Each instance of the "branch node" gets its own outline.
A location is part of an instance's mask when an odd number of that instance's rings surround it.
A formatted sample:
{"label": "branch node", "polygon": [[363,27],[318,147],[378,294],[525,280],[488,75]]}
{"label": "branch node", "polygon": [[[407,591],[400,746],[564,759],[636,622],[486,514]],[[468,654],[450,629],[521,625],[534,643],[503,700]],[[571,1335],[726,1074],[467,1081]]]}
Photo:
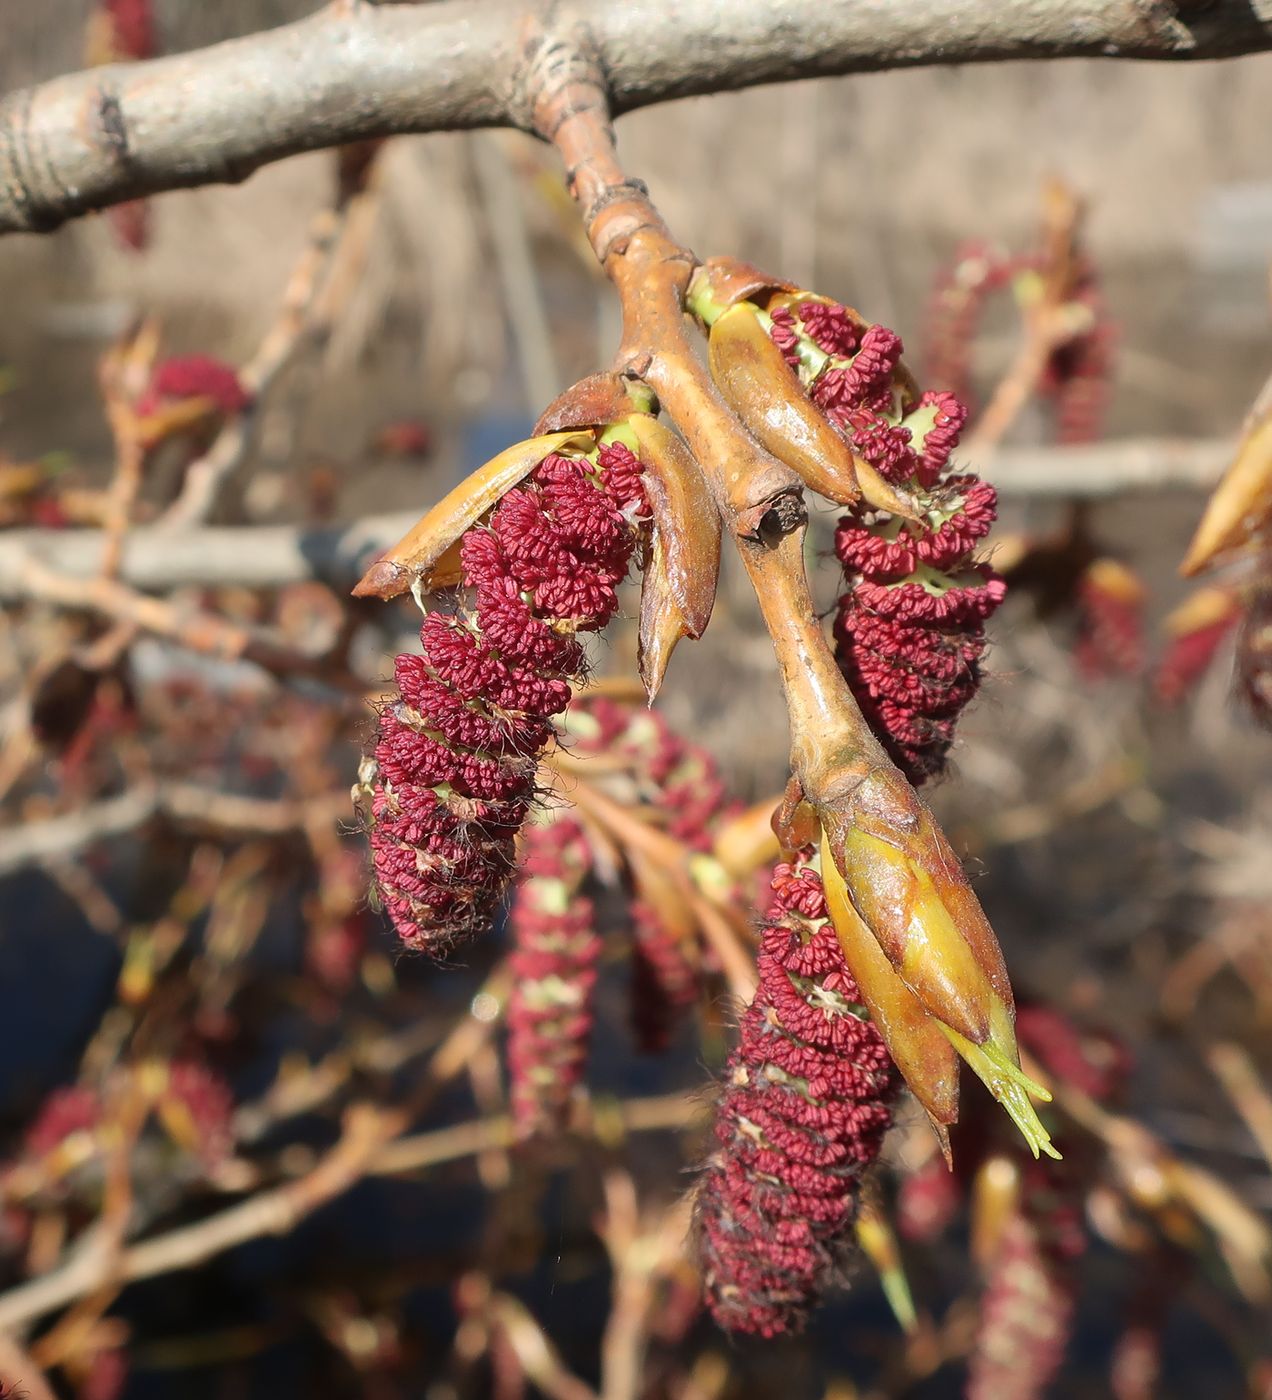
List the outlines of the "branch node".
{"label": "branch node", "polygon": [[735,518],[735,531],[740,539],[756,543],[769,550],[776,549],[785,537],[803,528],[807,523],[808,515],[802,492],[799,488],[785,488],[777,494],[739,513]]}

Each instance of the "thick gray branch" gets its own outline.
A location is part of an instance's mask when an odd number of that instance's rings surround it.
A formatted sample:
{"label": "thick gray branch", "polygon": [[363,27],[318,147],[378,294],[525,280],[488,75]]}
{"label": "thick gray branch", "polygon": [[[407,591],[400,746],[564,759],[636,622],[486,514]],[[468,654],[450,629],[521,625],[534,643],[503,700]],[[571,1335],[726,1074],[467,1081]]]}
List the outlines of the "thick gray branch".
{"label": "thick gray branch", "polygon": [[556,35],[585,28],[606,72],[616,114],[669,99],[797,78],[920,65],[1074,56],[1183,59],[1228,57],[1272,48],[1272,0],[895,0],[686,0],[678,6],[655,0],[450,0],[428,5],[369,5],[356,0],[337,1],[308,20],[198,51],[134,65],[114,65],[64,77],[12,95],[0,104],[0,232],[47,229],[91,209],[160,190],[242,179],[262,165],[298,152],[371,137],[492,125],[526,125],[527,41],[539,20]]}
{"label": "thick gray branch", "polygon": [[[396,542],[416,520],[418,511],[366,517],[349,525],[332,527],[264,526],[209,527],[185,530],[149,527],[133,529],[126,537],[119,578],[134,587],[151,591],[190,586],[234,585],[266,589],[315,578],[342,592],[350,588],[379,552]],[[1103,499],[1144,491],[1210,489],[1236,451],[1230,440],[1130,439],[1081,447],[1004,448],[972,463],[1006,498]],[[16,529],[0,532],[0,601],[10,602],[31,596],[24,571],[30,558],[62,576],[89,579],[98,573],[106,536],[97,530]]]}

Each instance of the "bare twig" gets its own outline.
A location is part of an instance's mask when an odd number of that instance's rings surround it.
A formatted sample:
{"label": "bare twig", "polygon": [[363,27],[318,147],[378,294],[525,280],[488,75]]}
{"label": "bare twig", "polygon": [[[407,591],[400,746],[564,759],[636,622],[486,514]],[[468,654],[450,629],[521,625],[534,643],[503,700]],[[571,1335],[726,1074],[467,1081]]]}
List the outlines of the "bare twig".
{"label": "bare twig", "polygon": [[519,184],[501,146],[493,136],[477,136],[472,142],[474,166],[485,210],[506,312],[514,335],[526,404],[531,410],[552,400],[561,389],[560,373],[538,273],[534,261]]}
{"label": "bare twig", "polygon": [[658,1275],[668,1272],[683,1255],[689,1233],[692,1204],[689,1196],[681,1196],[646,1220],[641,1219],[635,1185],[629,1172],[613,1165],[604,1176],[606,1210],[600,1232],[610,1258],[613,1277],[611,1311],[601,1343],[602,1400],[637,1400],[642,1390],[650,1317]]}
{"label": "bare twig", "polygon": [[315,218],[308,242],[299,257],[284,292],[280,309],[252,359],[239,373],[240,381],[253,398],[253,407],[232,417],[222,427],[207,452],[187,468],[178,498],[166,509],[160,521],[160,528],[185,529],[205,521],[212,513],[222,488],[242,463],[252,447],[261,398],[290,363],[308,339],[326,328],[327,319],[313,315],[324,272],[330,267],[337,240],[346,226],[345,210],[324,210]]}
{"label": "bare twig", "polygon": [[[160,814],[180,824],[233,832],[275,836],[301,830],[316,818],[315,803],[239,796],[183,782],[138,786],[112,798],[81,807],[67,814],[0,830],[0,875],[6,875],[33,863],[66,858],[93,843],[132,832]],[[348,815],[348,795],[342,792],[326,800],[332,822]]]}
{"label": "bare twig", "polygon": [[[125,541],[119,580],[140,589],[229,585],[267,589],[313,578],[347,588],[362,574],[374,554],[398,540],[419,516],[415,511],[374,516],[340,527],[267,526],[206,528],[171,531],[150,527],[131,530]],[[106,538],[102,531],[22,529],[0,533],[0,601],[27,597],[24,575],[31,557],[62,577],[89,578],[99,571]]]}
{"label": "bare twig", "polygon": [[[398,1175],[461,1159],[513,1143],[512,1125],[506,1117],[467,1123],[393,1141],[403,1122],[403,1113],[353,1105],[339,1143],[305,1176],[254,1196],[211,1217],[132,1246],[119,1259],[115,1278],[126,1283],[191,1267],[250,1240],[269,1235],[285,1235],[310,1214],[351,1187],[363,1174]],[[103,1253],[89,1246],[60,1269],[0,1294],[0,1337],[68,1304],[101,1285]],[[674,1131],[689,1125],[701,1111],[701,1105],[681,1096],[664,1096],[620,1106],[620,1122],[630,1131]],[[425,1077],[432,1091],[461,1071],[476,1039],[489,1036],[491,1025],[467,1017],[437,1053]]]}
{"label": "bare twig", "polygon": [[14,1388],[3,1393],[24,1397],[28,1400],[57,1400],[57,1396],[42,1370],[23,1347],[10,1335],[0,1332],[0,1381]]}
{"label": "bare twig", "polygon": [[[154,589],[190,585],[267,588],[315,578],[337,587],[348,587],[361,576],[374,554],[400,539],[419,516],[414,511],[370,516],[346,525],[327,527],[285,526],[212,527],[168,532],[151,526],[131,530],[125,542],[119,578],[137,588]],[[1107,499],[1126,494],[1164,490],[1207,490],[1217,482],[1232,454],[1233,444],[1226,440],[1132,439],[1079,447],[1004,448],[991,453],[977,466],[1004,496],[1058,499]],[[0,533],[0,602],[24,596],[22,573],[26,559],[34,557],[61,575],[86,579],[99,570],[104,543],[103,531],[18,529]]]}
{"label": "bare twig", "polygon": [[320,656],[306,654],[280,644],[258,630],[243,627],[206,610],[182,608],[170,600],[149,596],[104,576],[83,582],[60,574],[29,558],[22,572],[26,596],[68,608],[90,611],[130,627],[166,638],[191,651],[223,659],[251,661],[270,671],[310,673],[324,671]]}
{"label": "bare twig", "polygon": [[1213,1045],[1207,1055],[1208,1062],[1244,1121],[1268,1164],[1272,1169],[1272,1096],[1262,1081],[1250,1056],[1238,1045],[1226,1042]]}
{"label": "bare twig", "polygon": [[491,1320],[498,1325],[526,1375],[549,1400],[597,1400],[595,1392],[568,1369],[560,1355],[542,1328],[521,1302],[509,1294],[495,1293],[490,1298],[488,1309]]}
{"label": "bare twig", "polygon": [[262,165],[298,152],[406,132],[530,123],[521,84],[527,16],[549,16],[560,32],[582,34],[606,74],[615,114],[678,97],[806,77],[932,64],[1073,56],[1179,59],[1228,57],[1272,48],[1272,5],[1266,0],[1212,0],[1206,4],[1149,6],[1118,0],[997,0],[989,7],[934,0],[882,7],[872,0],[846,0],[829,7],[817,0],[698,0],[692,5],[654,7],[588,0],[558,6],[545,0],[448,0],[428,6],[332,4],[307,20],[241,39],[140,64],[103,66],[12,94],[0,108],[0,232],[45,230],[91,209],[167,189],[242,179]]}

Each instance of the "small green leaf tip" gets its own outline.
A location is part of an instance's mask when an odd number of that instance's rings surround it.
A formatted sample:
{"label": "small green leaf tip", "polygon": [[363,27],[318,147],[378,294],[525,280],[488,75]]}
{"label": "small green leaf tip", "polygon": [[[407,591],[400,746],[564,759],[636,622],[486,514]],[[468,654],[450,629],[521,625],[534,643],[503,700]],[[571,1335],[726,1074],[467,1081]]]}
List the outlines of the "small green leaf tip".
{"label": "small green leaf tip", "polygon": [[1043,1153],[1056,1160],[1062,1160],[1061,1155],[1051,1142],[1050,1135],[1038,1116],[1029,1094],[1049,1103],[1052,1097],[1049,1091],[1032,1079],[998,1046],[989,1041],[983,1045],[977,1045],[942,1023],[941,1028],[961,1056],[984,1083],[992,1095],[1005,1109],[1025,1139],[1036,1159]]}

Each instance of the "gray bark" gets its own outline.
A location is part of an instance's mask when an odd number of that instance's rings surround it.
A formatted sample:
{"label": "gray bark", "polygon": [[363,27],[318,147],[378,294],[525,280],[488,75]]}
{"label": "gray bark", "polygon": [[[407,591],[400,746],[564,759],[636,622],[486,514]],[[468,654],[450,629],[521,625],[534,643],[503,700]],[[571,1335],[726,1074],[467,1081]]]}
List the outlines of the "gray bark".
{"label": "gray bark", "polygon": [[[418,518],[414,510],[366,517],[344,526],[223,526],[176,530],[145,526],[132,529],[126,537],[119,578],[135,588],[153,591],[180,587],[232,585],[270,589],[315,578],[340,591],[349,589],[379,552],[397,541]],[[1002,447],[971,464],[1008,499],[1101,500],[1142,492],[1211,490],[1232,458],[1236,443],[1226,440],[1130,439],[1074,448]],[[106,538],[102,531],[28,528],[0,532],[0,603],[31,596],[24,582],[26,561],[32,557],[61,576],[91,578],[98,572]]]}
{"label": "gray bark", "polygon": [[52,80],[0,102],[0,232],[43,230],[107,204],[169,189],[242,179],[263,164],[303,151],[392,134],[497,125],[530,126],[525,94],[530,32],[540,25],[594,47],[607,74],[615,114],[675,98],[792,79],[922,65],[1085,56],[1155,59],[1223,58],[1272,48],[1272,0],[896,0],[886,5],[866,0],[685,0],[676,6],[661,0],[450,0],[428,5],[369,5],[359,0],[339,0],[304,21],[146,64],[112,65]]}

